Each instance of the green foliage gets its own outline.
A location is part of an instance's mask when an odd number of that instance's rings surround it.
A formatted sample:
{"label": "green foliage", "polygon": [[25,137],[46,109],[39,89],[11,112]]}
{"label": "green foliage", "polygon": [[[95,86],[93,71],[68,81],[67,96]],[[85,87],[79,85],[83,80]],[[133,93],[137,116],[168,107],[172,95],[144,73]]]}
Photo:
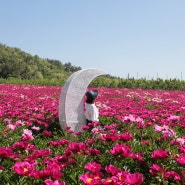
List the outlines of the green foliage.
{"label": "green foliage", "polygon": [[[111,164],[123,170],[128,171],[132,173],[137,172],[144,174],[145,180],[142,185],[153,184],[168,184],[171,180],[167,181],[161,176],[152,176],[149,172],[149,167],[154,163],[158,162],[162,166],[166,168],[177,170],[182,168],[175,162],[173,158],[159,160],[157,161],[151,158],[152,151],[161,148],[165,148],[170,149],[172,157],[178,151],[178,147],[174,145],[172,147],[168,141],[159,142],[157,139],[161,134],[154,132],[152,127],[145,128],[145,132],[143,134],[142,130],[138,130],[134,123],[130,124],[125,124],[115,119],[111,118],[101,117],[102,125],[107,125],[117,122],[119,125],[119,131],[126,130],[133,134],[135,140],[129,141],[125,141],[124,144],[132,147],[132,152],[138,152],[145,153],[144,161],[147,163],[143,166],[131,158],[118,155],[110,155],[110,150],[114,147],[116,143],[119,144],[123,142],[117,141],[102,141],[98,138],[93,138],[94,142],[91,146],[91,148],[96,148],[103,154],[99,155],[84,155],[84,153],[74,152],[72,156],[75,162],[74,164],[68,166],[62,171],[63,175],[62,180],[66,182],[66,184],[77,185],[82,184],[78,177],[84,173],[85,173],[84,166],[88,163],[92,161],[97,161],[101,164],[104,169],[107,165]],[[51,146],[48,144],[50,140],[57,141],[62,139],[66,139],[71,142],[81,142],[85,143],[88,139],[92,138],[93,135],[88,131],[83,132],[81,136],[76,137],[76,136],[65,131],[61,131],[58,127],[58,122],[53,122],[51,126],[53,132],[52,136],[45,137],[40,133],[34,135],[35,139],[31,142],[40,150],[50,148],[52,153],[51,158],[57,155],[63,155],[68,145],[59,146],[61,147]],[[31,177],[21,176],[12,171],[12,166],[14,165],[15,161],[5,158],[0,160],[1,165],[5,167],[4,171],[0,171],[0,175],[1,183],[6,184],[34,184],[36,185],[43,184],[43,179],[35,179]],[[20,141],[21,133],[21,127],[19,129],[11,133],[4,138],[3,138],[1,146],[10,146],[17,141]],[[19,154],[24,158],[32,154],[24,150],[18,150]],[[148,147],[142,143],[142,139],[150,141],[150,145]],[[1,123],[0,131],[2,132],[5,128],[5,124]],[[181,184],[176,181],[175,184]]]}
{"label": "green foliage", "polygon": [[[62,86],[70,75],[75,72],[81,69],[81,67],[73,66],[70,62],[63,64],[61,61],[52,59],[43,59],[36,55],[32,57],[32,55],[22,51],[18,48],[9,47],[0,43],[0,83],[9,84],[24,84],[43,85]],[[99,87],[122,88],[131,88],[152,89],[175,90],[185,90],[185,81],[177,79],[173,79],[165,80],[159,78],[155,80],[154,79],[148,80],[145,78],[138,79],[130,78],[125,79],[108,75],[100,76],[94,79],[90,84],[91,87]]]}
{"label": "green foliage", "polygon": [[155,90],[153,89],[162,90],[179,90],[181,91],[185,90],[185,81],[184,81],[177,79],[173,79],[165,80],[161,79],[153,80],[155,79],[149,80],[144,79],[146,78],[136,79],[125,79],[116,77],[112,77],[109,75],[105,76],[102,76],[98,77],[91,82],[90,86],[93,87],[101,87],[120,88],[130,88],[134,89],[138,88],[143,89],[150,89]]}
{"label": "green foliage", "polygon": [[76,67],[71,65],[71,63],[64,64],[58,60],[48,59],[43,59],[38,56],[37,55],[33,56],[32,55],[22,51],[18,48],[9,47],[5,45],[1,44],[0,45],[0,78],[9,80],[11,78],[19,80],[41,80],[46,79],[53,80],[63,79],[65,80],[71,73],[81,69],[80,67]]}

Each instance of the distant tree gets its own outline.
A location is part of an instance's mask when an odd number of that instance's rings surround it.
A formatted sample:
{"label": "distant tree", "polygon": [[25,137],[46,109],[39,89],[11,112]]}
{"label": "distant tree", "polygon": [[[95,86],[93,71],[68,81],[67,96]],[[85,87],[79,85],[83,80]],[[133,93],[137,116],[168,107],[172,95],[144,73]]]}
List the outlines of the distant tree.
{"label": "distant tree", "polygon": [[32,56],[32,55],[25,52],[18,48],[11,47],[4,45],[0,43],[0,78],[6,79],[10,77],[22,79],[26,79],[30,80],[38,78],[41,79],[60,79],[60,81],[62,77],[63,80],[67,78],[72,73],[77,71],[81,69],[81,67],[78,67],[74,66],[69,62],[65,64],[61,64],[63,63],[58,60],[50,59],[43,59],[41,58],[37,55]]}
{"label": "distant tree", "polygon": [[51,66],[61,70],[64,70],[64,66],[61,61],[57,60],[50,59],[46,59],[50,64],[54,64]]}
{"label": "distant tree", "polygon": [[82,69],[80,68],[82,67],[71,66],[73,65],[69,62],[67,63],[65,63],[64,66],[64,70],[67,72],[75,72]]}

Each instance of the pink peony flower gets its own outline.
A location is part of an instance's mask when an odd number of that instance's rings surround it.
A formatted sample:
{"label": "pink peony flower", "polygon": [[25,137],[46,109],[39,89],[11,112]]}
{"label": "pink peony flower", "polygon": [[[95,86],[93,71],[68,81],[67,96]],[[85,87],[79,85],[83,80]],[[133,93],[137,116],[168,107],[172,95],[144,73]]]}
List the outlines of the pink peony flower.
{"label": "pink peony flower", "polygon": [[20,120],[17,120],[15,123],[16,126],[24,126],[25,125],[24,121]]}
{"label": "pink peony flower", "polygon": [[165,174],[165,178],[168,179],[172,178],[173,179],[176,181],[181,181],[181,179],[180,175],[176,172],[171,170],[172,171],[168,170],[170,171],[166,171]]}
{"label": "pink peony flower", "polygon": [[0,158],[8,158],[13,152],[13,148],[7,147],[0,147]]}
{"label": "pink peony flower", "polygon": [[4,167],[2,166],[0,166],[0,171],[3,171],[4,169]]}
{"label": "pink peony flower", "polygon": [[48,147],[47,149],[41,150],[35,150],[33,154],[34,157],[37,158],[45,156],[49,156],[51,153],[50,149]]}
{"label": "pink peony flower", "polygon": [[164,169],[159,166],[156,164],[152,164],[152,166],[150,168],[149,172],[154,175],[163,174],[164,174]]}
{"label": "pink peony flower", "polygon": [[181,165],[185,165],[185,153],[180,153],[182,154],[177,155],[179,156],[175,155],[174,157],[177,163]]}
{"label": "pink peony flower", "polygon": [[150,157],[157,159],[165,159],[169,157],[169,151],[167,151],[162,149],[158,149],[160,150],[156,150],[152,152],[152,156]]}
{"label": "pink peony flower", "polygon": [[82,132],[76,132],[75,135],[77,136],[81,136],[82,134]]}
{"label": "pink peony flower", "polygon": [[144,155],[141,153],[131,153],[129,156],[133,159],[137,160],[138,161],[142,161]]}
{"label": "pink peony flower", "polygon": [[118,135],[113,133],[109,134],[105,134],[101,136],[103,136],[103,140],[110,141],[115,141],[119,139]]}
{"label": "pink peony flower", "polygon": [[107,177],[107,178],[103,180],[102,185],[115,185],[115,182],[112,177]]}
{"label": "pink peony flower", "polygon": [[176,138],[175,142],[179,145],[182,146],[185,144],[185,139],[183,138]]}
{"label": "pink peony flower", "polygon": [[121,172],[121,169],[118,168],[113,165],[109,164],[111,165],[106,166],[105,168],[106,172],[113,176],[117,175],[118,172]]}
{"label": "pink peony flower", "polygon": [[91,128],[88,126],[82,126],[82,130],[89,130]]}
{"label": "pink peony flower", "polygon": [[49,131],[46,130],[42,132],[42,135],[47,136],[51,136],[53,134],[51,133],[53,132]]}
{"label": "pink peony flower", "polygon": [[33,140],[34,138],[32,134],[32,131],[28,129],[23,129],[22,139],[25,140],[30,141],[28,140]]}
{"label": "pink peony flower", "polygon": [[82,174],[79,178],[85,185],[97,185],[101,184],[101,180],[102,174],[96,174],[84,173],[86,174]]}
{"label": "pink peony flower", "polygon": [[78,142],[80,143],[76,142],[71,142],[70,144],[69,142],[68,148],[72,151],[74,151],[79,152],[87,149],[88,147],[88,145],[83,143],[84,142]]}
{"label": "pink peony flower", "polygon": [[96,162],[91,162],[87,164],[86,164],[84,168],[85,169],[93,173],[97,173],[100,172],[101,168],[101,164],[100,164]]}
{"label": "pink peony flower", "polygon": [[129,141],[133,139],[133,137],[131,133],[127,132],[125,133],[117,135],[119,136],[119,140],[122,141]]}
{"label": "pink peony flower", "polygon": [[32,126],[31,129],[34,130],[38,130],[36,131],[40,130],[40,127]]}
{"label": "pink peony flower", "polygon": [[8,124],[7,127],[12,131],[14,131],[16,129],[16,125],[14,124]]}
{"label": "pink peony flower", "polygon": [[88,154],[86,155],[101,155],[103,153],[95,148],[88,148],[86,153]]}
{"label": "pink peony flower", "polygon": [[46,185],[66,185],[66,183],[64,182],[60,182],[57,180],[53,182],[51,179],[48,179],[44,181]]}
{"label": "pink peony flower", "polygon": [[20,175],[29,176],[30,173],[34,170],[35,164],[34,163],[30,164],[29,162],[16,162],[14,166],[13,165],[12,170],[16,172],[16,173]]}
{"label": "pink peony flower", "polygon": [[116,175],[117,179],[116,185],[117,184],[121,184],[136,185],[141,185],[144,180],[144,179],[142,174],[137,172],[133,174],[130,173],[126,171],[122,171],[120,172]]}
{"label": "pink peony flower", "polygon": [[36,147],[28,142],[26,141],[20,141],[18,142],[13,144],[12,147],[15,149],[25,149],[29,151],[34,150],[35,150]]}
{"label": "pink peony flower", "polygon": [[49,145],[54,146],[60,146],[68,144],[70,142],[68,140],[62,139],[64,140],[54,141],[49,141]]}
{"label": "pink peony flower", "polygon": [[116,144],[110,151],[111,154],[114,155],[122,155],[124,157],[128,157],[130,154],[132,149],[131,146],[127,146],[124,144]]}
{"label": "pink peony flower", "polygon": [[125,183],[131,185],[141,185],[144,180],[144,178],[142,174],[137,172],[133,174],[130,174],[132,173],[127,174],[126,178]]}

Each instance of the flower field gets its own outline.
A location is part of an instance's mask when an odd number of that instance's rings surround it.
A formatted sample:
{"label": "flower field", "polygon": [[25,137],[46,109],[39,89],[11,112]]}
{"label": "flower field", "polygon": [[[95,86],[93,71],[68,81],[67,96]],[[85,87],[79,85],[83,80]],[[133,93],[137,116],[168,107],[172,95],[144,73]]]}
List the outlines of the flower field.
{"label": "flower field", "polygon": [[94,123],[90,126],[84,126],[82,133],[74,133],[67,127],[65,131],[60,128],[58,117],[58,108],[59,98],[62,88],[53,86],[10,85],[0,84],[0,185],[109,185],[166,185],[185,184],[185,92],[177,91],[144,90],[138,89],[112,88],[95,88],[100,92],[95,105],[99,106],[100,118],[100,123]]}

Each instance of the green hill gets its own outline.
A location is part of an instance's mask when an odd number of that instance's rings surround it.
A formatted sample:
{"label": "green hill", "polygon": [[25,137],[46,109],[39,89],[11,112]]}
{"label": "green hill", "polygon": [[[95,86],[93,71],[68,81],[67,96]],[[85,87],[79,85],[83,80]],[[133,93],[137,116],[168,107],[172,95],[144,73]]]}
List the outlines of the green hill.
{"label": "green hill", "polygon": [[41,58],[37,55],[33,56],[25,52],[18,48],[12,47],[7,46],[3,44],[0,44],[0,78],[5,79],[15,78],[18,79],[27,79],[29,80],[36,79],[40,80],[45,79],[59,79],[64,78],[66,79],[71,73],[81,69],[81,67],[72,66],[70,62],[63,64],[60,60],[46,59]]}
{"label": "green hill", "polygon": [[[0,84],[6,83],[17,84],[22,84],[45,85],[58,85],[63,86],[69,76],[76,71],[82,69],[79,67],[73,66],[70,62],[66,63],[62,63],[61,61],[52,59],[43,59],[36,55],[32,55],[25,52],[18,48],[12,47],[7,46],[3,44],[0,44]],[[128,74],[128,79],[107,75],[105,76],[101,76],[95,79],[91,82],[90,86],[96,87],[127,88],[155,89],[174,90],[185,90],[185,80],[174,79],[164,80],[159,78],[155,80],[154,79],[148,80],[145,78],[138,79],[130,78]]]}

